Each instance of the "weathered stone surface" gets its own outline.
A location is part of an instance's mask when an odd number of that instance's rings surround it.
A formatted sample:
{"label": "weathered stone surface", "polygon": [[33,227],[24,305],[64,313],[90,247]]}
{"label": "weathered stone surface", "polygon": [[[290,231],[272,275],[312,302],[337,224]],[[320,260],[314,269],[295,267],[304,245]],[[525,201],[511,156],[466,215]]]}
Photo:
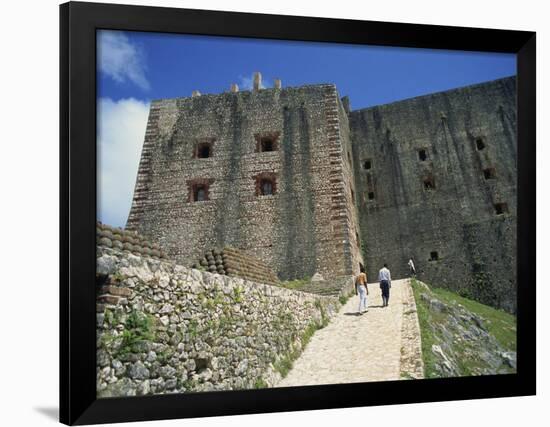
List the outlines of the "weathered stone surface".
{"label": "weathered stone surface", "polygon": [[408,301],[409,284],[407,280],[397,280],[393,283],[389,306],[384,308],[378,307],[381,302],[381,293],[379,287],[370,287],[368,299],[369,311],[361,315],[357,315],[358,297],[354,296],[347,301],[343,308],[327,327],[316,332],[302,355],[294,364],[288,376],[277,384],[282,387],[376,381],[390,381],[399,380],[404,372],[417,373],[422,377],[421,370],[409,370],[409,366],[403,366],[404,331],[403,327],[406,307],[403,303]]}
{"label": "weathered stone surface", "polygon": [[[360,167],[356,168],[355,181],[360,218],[361,239],[365,244],[367,272],[376,272],[384,262],[388,263],[394,278],[408,277],[408,259],[413,256],[418,278],[435,286],[448,288],[484,303],[514,312],[516,301],[516,181],[517,177],[516,104],[516,81],[513,77],[350,112],[349,116],[355,160]],[[497,215],[496,203],[507,203],[507,211]],[[494,168],[495,176],[487,180],[483,171]],[[427,189],[423,183],[431,178],[435,188]],[[431,252],[437,252],[436,259],[432,259]]]}
{"label": "weathered stone surface", "polygon": [[[260,377],[270,387],[279,379],[272,363],[291,349],[299,349],[301,335],[315,322],[325,322],[336,314],[341,305],[337,298],[311,294],[193,270],[167,262],[151,263],[151,259],[100,247],[98,258],[111,257],[116,260],[108,280],[117,279],[117,289],[129,288],[132,280],[132,291],[127,298],[127,305],[108,306],[103,313],[98,314],[98,396],[135,395],[248,388],[253,388]],[[164,277],[165,286],[159,286],[159,278]],[[126,275],[130,272],[140,271],[139,275]]]}
{"label": "weathered stone surface", "polygon": [[[365,255],[368,274],[376,273],[384,261],[389,264],[395,279],[408,276],[407,259],[414,257],[418,277],[435,285],[446,287],[491,305],[515,312],[516,194],[517,162],[515,82],[513,77],[350,112],[348,98],[343,104],[333,84],[249,91],[154,101],[151,108],[128,226],[159,244],[150,253],[158,255],[160,247],[177,261],[188,266],[197,262],[207,249],[231,245],[261,259],[284,280],[313,276],[316,271],[328,279],[357,274]],[[213,257],[200,264],[208,271],[234,275],[236,266],[224,268]],[[101,241],[129,240],[121,229],[99,233]],[[207,185],[204,200],[193,202],[195,185]],[[272,194],[264,195],[259,191],[262,179],[271,179]],[[209,144],[208,156],[198,156],[198,147]],[[261,151],[267,137],[271,149]],[[133,244],[146,244],[134,235]],[[249,270],[249,279],[258,280]]]}
{"label": "weathered stone surface", "polygon": [[316,282],[323,281],[324,279],[324,277],[319,273],[317,272],[312,276],[311,281],[312,282]]}
{"label": "weathered stone surface", "polygon": [[435,358],[435,366],[431,367],[428,376],[433,377],[447,377],[477,375],[492,375],[502,373],[514,373],[516,368],[516,352],[505,349],[489,331],[487,325],[489,321],[465,308],[462,304],[452,300],[444,302],[438,299],[438,295],[426,288],[420,295],[419,305],[423,306],[425,321],[429,328],[430,340],[435,341],[430,350]]}
{"label": "weathered stone surface", "polygon": [[[138,231],[157,243],[174,259],[183,265],[191,265],[199,260],[208,249],[232,246],[260,259],[272,268],[282,280],[310,277],[317,271],[327,278],[346,276],[358,272],[362,257],[357,239],[358,217],[353,199],[353,163],[349,160],[352,150],[347,116],[334,85],[323,84],[291,88],[267,89],[153,101],[151,107],[131,211],[127,223],[127,229]],[[272,194],[262,195],[259,188],[263,178],[271,180]],[[205,186],[204,200],[194,201],[196,186]],[[213,258],[204,267],[212,272],[219,271]],[[211,144],[207,156],[198,155],[203,144]],[[263,152],[262,144],[268,138],[271,148]]]}

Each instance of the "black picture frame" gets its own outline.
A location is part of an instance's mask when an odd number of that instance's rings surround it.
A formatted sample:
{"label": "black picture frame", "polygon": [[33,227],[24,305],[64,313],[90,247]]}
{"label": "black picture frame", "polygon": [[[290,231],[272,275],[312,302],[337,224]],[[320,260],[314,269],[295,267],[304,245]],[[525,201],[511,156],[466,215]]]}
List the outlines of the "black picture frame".
{"label": "black picture frame", "polygon": [[[535,32],[347,20],[90,3],[70,2],[60,5],[60,421],[69,425],[304,410],[532,395],[536,393],[535,264],[536,184],[535,180],[536,36]],[[123,398],[96,399],[96,315],[95,304],[96,232],[96,33],[97,29],[108,29],[343,43],[442,49],[513,53],[517,55],[518,206],[517,257],[518,290],[517,313],[517,373],[506,375],[332,385]]]}

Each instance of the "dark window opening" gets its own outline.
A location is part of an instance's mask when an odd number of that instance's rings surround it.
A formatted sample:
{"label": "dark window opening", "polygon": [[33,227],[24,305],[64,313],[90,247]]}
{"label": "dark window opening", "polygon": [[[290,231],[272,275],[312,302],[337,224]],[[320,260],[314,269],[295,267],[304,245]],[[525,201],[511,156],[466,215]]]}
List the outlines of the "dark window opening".
{"label": "dark window opening", "polygon": [[201,158],[206,158],[210,157],[210,146],[206,144],[203,145],[198,148],[198,157]]}
{"label": "dark window opening", "polygon": [[477,150],[483,150],[485,148],[485,144],[482,138],[476,138],[476,140],[475,141]]}
{"label": "dark window opening", "polygon": [[195,185],[193,189],[193,201],[197,202],[198,201],[202,201],[207,200],[208,196],[208,188],[206,185],[202,184],[200,185]]}
{"label": "dark window opening", "polygon": [[432,177],[428,177],[423,180],[424,189],[430,191],[434,189],[435,189],[435,185],[434,181]]}
{"label": "dark window opening", "polygon": [[359,236],[358,232],[355,232],[356,240],[356,241],[359,246]]}
{"label": "dark window opening", "polygon": [[431,252],[430,253],[430,261],[437,261],[439,258],[438,253],[437,251],[433,251]]}
{"label": "dark window opening", "polygon": [[366,159],[368,160],[365,160],[363,165],[365,170],[370,170],[372,167],[372,160],[370,159]]}
{"label": "dark window opening", "polygon": [[212,143],[210,142],[203,142],[201,143],[200,143],[196,146],[195,157],[200,158],[208,158],[212,156]]}
{"label": "dark window opening", "polygon": [[508,213],[508,208],[507,203],[496,203],[495,205],[494,203],[495,213],[498,215],[504,215],[502,214]]}
{"label": "dark window opening", "polygon": [[493,168],[488,168],[483,170],[484,176],[485,179],[487,180],[496,178],[495,169]]}
{"label": "dark window opening", "polygon": [[210,198],[209,189],[214,180],[206,178],[196,178],[187,182],[189,192],[188,193],[188,201],[191,202],[207,201],[211,199]]}
{"label": "dark window opening", "polygon": [[349,165],[351,166],[352,162],[351,156],[349,152],[347,152],[347,156]]}
{"label": "dark window opening", "polygon": [[368,199],[370,200],[374,200],[375,196],[374,192],[368,192]]}
{"label": "dark window opening", "polygon": [[262,137],[260,141],[260,152],[270,152],[275,151],[275,143],[273,139],[269,137]]}
{"label": "dark window opening", "polygon": [[258,133],[254,135],[256,142],[256,152],[272,152],[278,150],[278,144],[279,132],[265,132],[263,133]]}
{"label": "dark window opening", "polygon": [[420,149],[418,152],[418,156],[420,161],[426,161],[427,159],[427,153],[425,149]]}
{"label": "dark window opening", "polygon": [[272,195],[273,193],[273,183],[271,180],[267,179],[262,179],[260,183],[260,194],[263,195]]}
{"label": "dark window opening", "polygon": [[267,196],[276,194],[277,190],[276,174],[268,172],[263,172],[253,177],[255,181],[255,186],[256,196]]}
{"label": "dark window opening", "polygon": [[355,204],[355,197],[353,189],[350,189],[351,193],[351,199],[353,204]]}

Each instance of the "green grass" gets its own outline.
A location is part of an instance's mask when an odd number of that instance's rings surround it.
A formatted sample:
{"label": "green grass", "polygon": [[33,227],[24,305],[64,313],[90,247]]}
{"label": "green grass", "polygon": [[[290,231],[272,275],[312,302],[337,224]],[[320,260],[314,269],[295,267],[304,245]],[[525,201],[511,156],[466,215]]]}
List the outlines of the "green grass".
{"label": "green grass", "polygon": [[290,281],[286,281],[280,282],[280,286],[285,287],[283,288],[291,289],[300,290],[311,282],[311,280],[308,276],[304,278]]}
{"label": "green grass", "polygon": [[122,340],[117,355],[121,357],[125,357],[131,353],[141,352],[139,346],[144,343],[155,339],[154,318],[150,315],[134,310],[127,316],[122,334]]}
{"label": "green grass", "polygon": [[442,288],[435,288],[431,290],[440,300],[448,304],[461,304],[469,311],[481,317],[487,321],[483,324],[487,329],[495,338],[501,346],[509,350],[516,351],[516,317],[504,311],[482,304],[478,302],[458,295]]}
{"label": "green grass", "polygon": [[340,295],[339,297],[339,301],[341,305],[345,305],[349,299],[350,298],[349,294],[348,296]]}
{"label": "green grass", "polygon": [[257,389],[267,388],[269,387],[265,380],[263,378],[259,377],[260,378],[257,378],[254,384],[254,388]]}
{"label": "green grass", "polygon": [[[449,326],[449,313],[430,310],[429,304],[421,299],[420,294],[428,294],[431,298],[435,298],[448,306],[455,307],[459,304],[466,310],[482,319],[482,324],[504,350],[511,351],[516,351],[516,320],[514,316],[505,312],[458,295],[448,290],[439,288],[427,289],[417,280],[412,279],[411,283],[416,301],[421,337],[425,376],[427,378],[440,376],[436,368],[437,359],[431,350],[433,344],[440,344],[444,341],[451,346],[455,362],[462,375],[472,375],[486,367],[485,362],[478,357],[480,343],[473,343],[467,340],[453,339],[451,343],[442,336],[439,326]],[[465,328],[469,326],[460,321]]]}
{"label": "green grass", "polygon": [[316,307],[320,309],[321,315],[321,319],[319,323],[314,321],[310,322],[300,337],[301,349],[292,349],[277,360],[273,365],[275,370],[284,378],[288,375],[293,366],[293,362],[299,357],[306,347],[317,330],[324,328],[329,322],[329,320],[320,301],[316,301]]}
{"label": "green grass", "polygon": [[436,371],[435,366],[436,359],[431,350],[432,345],[436,343],[435,337],[433,333],[431,314],[426,305],[421,302],[420,295],[424,290],[421,286],[415,279],[411,279],[411,282],[416,303],[421,337],[421,346],[424,365],[424,375],[426,378],[433,377]]}
{"label": "green grass", "polygon": [[280,374],[282,378],[285,378],[293,367],[293,361],[296,359],[292,357],[292,354],[286,354],[283,356],[274,363],[274,367],[276,371]]}

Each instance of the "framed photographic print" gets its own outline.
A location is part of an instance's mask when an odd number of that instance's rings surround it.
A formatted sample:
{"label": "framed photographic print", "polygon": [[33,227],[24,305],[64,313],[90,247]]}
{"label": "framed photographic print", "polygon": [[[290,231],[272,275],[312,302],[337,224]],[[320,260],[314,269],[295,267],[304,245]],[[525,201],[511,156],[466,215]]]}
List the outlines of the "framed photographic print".
{"label": "framed photographic print", "polygon": [[535,33],[528,32],[71,2],[60,6],[61,42],[61,350],[60,411],[63,424],[83,424],[527,395],[535,394]]}

